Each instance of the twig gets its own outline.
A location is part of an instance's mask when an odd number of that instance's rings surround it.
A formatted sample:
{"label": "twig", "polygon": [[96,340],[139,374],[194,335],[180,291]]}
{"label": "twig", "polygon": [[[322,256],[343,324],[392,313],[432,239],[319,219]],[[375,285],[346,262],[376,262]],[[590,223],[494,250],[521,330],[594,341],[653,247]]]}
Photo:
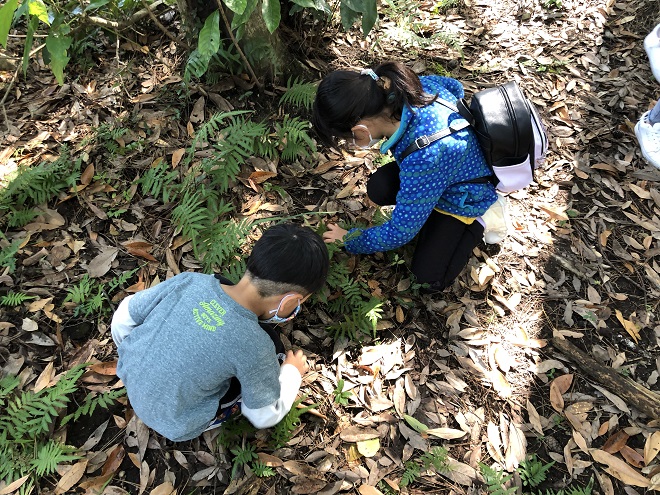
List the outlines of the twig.
{"label": "twig", "polygon": [[132,15],[129,20],[120,22],[108,20],[104,18],[96,16],[87,16],[86,20],[93,24],[109,29],[122,30],[134,24],[145,17],[149,16],[153,16],[153,11],[165,1],[163,0],[157,0],[151,4],[147,4],[143,1],[144,8]]}
{"label": "twig", "polygon": [[216,0],[218,7],[228,32],[233,44],[236,48],[246,67],[251,76],[252,80],[260,91],[263,87],[257,78],[251,66],[244,53],[240,47],[232,31],[231,26],[226,16],[221,0]]}
{"label": "twig", "polygon": [[169,38],[176,43],[182,45],[186,50],[190,50],[190,46],[184,41],[180,40],[169,31],[159,20],[155,15],[146,2],[146,0],[142,0],[142,3],[147,11],[148,15],[157,27]]}
{"label": "twig", "polygon": [[[9,123],[5,107],[4,105],[9,93],[11,90],[17,79],[21,65],[20,62],[17,66],[15,71],[2,99],[0,102],[0,106],[2,110],[5,122],[9,133]],[[46,46],[45,43],[40,45],[36,48],[29,52],[28,59]]]}

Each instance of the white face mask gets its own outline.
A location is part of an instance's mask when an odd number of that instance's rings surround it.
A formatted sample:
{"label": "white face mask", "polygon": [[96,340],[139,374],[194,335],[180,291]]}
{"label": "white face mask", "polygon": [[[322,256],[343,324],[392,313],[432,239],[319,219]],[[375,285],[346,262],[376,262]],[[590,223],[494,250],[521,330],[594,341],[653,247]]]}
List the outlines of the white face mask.
{"label": "white face mask", "polygon": [[372,138],[372,136],[367,126],[363,125],[358,125],[354,126],[357,127],[363,128],[368,132],[370,141],[367,145],[361,145],[357,144],[355,138],[354,133],[352,130],[353,134],[353,143],[352,141],[353,146],[359,148],[363,149],[367,149],[371,148],[380,142],[380,141],[381,140]]}

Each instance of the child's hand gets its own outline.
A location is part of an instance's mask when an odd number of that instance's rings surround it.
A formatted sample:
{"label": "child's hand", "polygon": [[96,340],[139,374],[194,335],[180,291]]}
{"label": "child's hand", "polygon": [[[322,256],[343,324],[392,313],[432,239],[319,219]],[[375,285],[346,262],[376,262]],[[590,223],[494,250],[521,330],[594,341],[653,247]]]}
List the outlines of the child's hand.
{"label": "child's hand", "polygon": [[348,231],[340,227],[336,224],[329,223],[327,225],[328,231],[324,232],[322,236],[325,242],[330,244],[336,241],[343,241],[343,237],[348,233]]}
{"label": "child's hand", "polygon": [[302,350],[299,350],[294,353],[291,349],[286,353],[286,357],[283,364],[290,364],[296,367],[302,376],[309,370],[309,364],[307,363],[307,359]]}

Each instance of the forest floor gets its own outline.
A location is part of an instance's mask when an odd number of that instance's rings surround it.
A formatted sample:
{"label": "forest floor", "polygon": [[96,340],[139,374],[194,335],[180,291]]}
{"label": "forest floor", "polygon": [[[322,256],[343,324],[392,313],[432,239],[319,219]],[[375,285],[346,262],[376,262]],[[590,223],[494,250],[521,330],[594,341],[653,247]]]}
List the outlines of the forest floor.
{"label": "forest floor", "polygon": [[[660,85],[652,78],[642,39],[659,20],[660,1],[568,0],[554,2],[464,0],[455,7],[439,10],[432,1],[384,5],[378,25],[365,40],[358,32],[330,31],[299,61],[319,78],[336,68],[363,68],[387,59],[401,59],[420,74],[445,73],[462,81],[468,93],[514,78],[537,105],[546,124],[552,146],[534,185],[508,196],[513,231],[502,244],[477,247],[466,269],[442,296],[420,295],[405,264],[410,250],[352,258],[353,273],[373,295],[386,301],[375,338],[364,336],[361,344],[334,337],[328,329],[334,318],[319,300],[306,305],[299,317],[281,328],[285,344],[306,350],[313,364],[302,385],[303,404],[318,404],[306,414],[286,445],[273,450],[266,431],[249,436],[263,463],[273,468],[273,476],[259,477],[244,467],[230,480],[233,454],[217,444],[218,429],[190,442],[172,443],[149,429],[134,416],[126,400],[66,427],[57,434],[84,452],[84,460],[60,467],[60,476],[75,480],[67,490],[86,493],[362,494],[392,493],[489,494],[479,463],[514,474],[508,483],[526,493],[581,489],[593,482],[593,493],[634,495],[660,488],[660,401],[646,390],[660,392],[660,173],[642,159],[633,129],[638,117],[660,97]],[[114,374],[116,351],[109,333],[110,312],[94,317],[78,317],[65,291],[87,275],[104,282],[139,267],[128,288],[113,295],[113,305],[127,294],[186,270],[200,271],[201,265],[169,220],[170,207],[136,191],[131,183],[158,160],[170,161],[174,170],[191,141],[190,132],[219,110],[248,109],[277,120],[282,86],[268,86],[261,94],[239,77],[219,74],[214,84],[193,86],[186,95],[180,82],[185,58],[175,44],[151,26],[142,26],[117,44],[100,35],[88,63],[60,87],[39,58],[10,89],[3,118],[0,182],[15,169],[57,159],[66,143],[72,160],[84,160],[79,189],[43,206],[43,215],[24,228],[5,231],[10,240],[24,238],[14,271],[0,273],[0,295],[19,290],[35,298],[15,307],[0,306],[0,365],[4,373],[19,375],[23,387],[45,386],[76,363],[98,363],[83,378],[84,391],[103,392],[122,386]],[[365,180],[381,161],[375,152],[320,149],[317,154],[291,163],[248,160],[231,192],[237,211],[247,218],[286,217],[303,213],[311,226],[329,220],[370,222],[378,212],[365,195]],[[517,465],[532,454],[544,464],[555,462],[543,483],[531,489]],[[103,149],[89,142],[98,130],[116,128],[116,121],[129,130]],[[424,465],[424,454],[441,445],[449,453],[442,470]],[[42,493],[56,492],[57,477],[40,480]],[[351,393],[337,398],[339,379]],[[0,73],[6,89],[14,71]],[[253,172],[272,171],[262,183]],[[410,484],[402,483],[419,466]]]}

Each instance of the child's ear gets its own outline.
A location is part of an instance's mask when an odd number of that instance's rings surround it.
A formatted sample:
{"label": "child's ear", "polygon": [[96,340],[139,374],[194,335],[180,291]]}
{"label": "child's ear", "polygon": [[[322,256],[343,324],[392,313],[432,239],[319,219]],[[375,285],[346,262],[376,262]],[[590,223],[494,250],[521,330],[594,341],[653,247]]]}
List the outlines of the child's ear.
{"label": "child's ear", "polygon": [[351,132],[353,133],[354,138],[356,142],[358,141],[362,142],[365,141],[369,141],[371,135],[369,129],[364,125],[356,125],[351,128]]}

